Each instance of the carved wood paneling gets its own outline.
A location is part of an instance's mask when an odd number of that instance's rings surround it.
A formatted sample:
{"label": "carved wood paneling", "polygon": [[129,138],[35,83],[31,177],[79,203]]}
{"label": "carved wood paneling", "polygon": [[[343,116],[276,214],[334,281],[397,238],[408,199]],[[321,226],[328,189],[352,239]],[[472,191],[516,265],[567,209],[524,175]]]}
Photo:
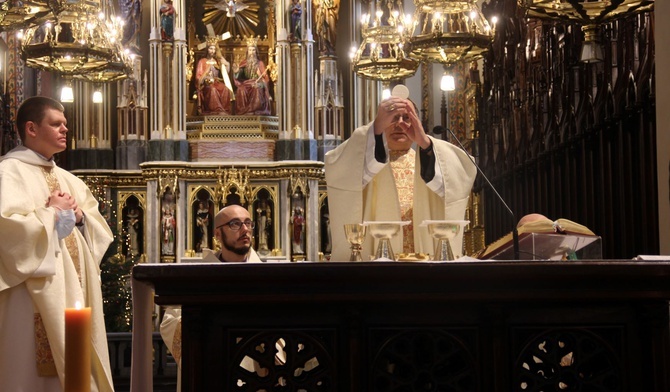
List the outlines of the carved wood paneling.
{"label": "carved wood paneling", "polygon": [[[480,103],[480,161],[484,170],[515,213],[517,220],[527,213],[538,212],[552,219],[565,218],[584,224],[603,237],[603,258],[627,258],[642,254],[657,254],[659,247],[656,233],[658,228],[655,138],[656,127],[654,85],[654,13],[633,15],[602,25],[599,31],[604,57],[604,62],[587,64],[579,61],[583,34],[579,25],[526,19],[514,0],[494,0],[483,6],[485,15],[499,15],[496,37],[484,61],[483,97]],[[483,187],[485,198],[485,216],[488,243],[511,231],[515,222],[490,190]]]}

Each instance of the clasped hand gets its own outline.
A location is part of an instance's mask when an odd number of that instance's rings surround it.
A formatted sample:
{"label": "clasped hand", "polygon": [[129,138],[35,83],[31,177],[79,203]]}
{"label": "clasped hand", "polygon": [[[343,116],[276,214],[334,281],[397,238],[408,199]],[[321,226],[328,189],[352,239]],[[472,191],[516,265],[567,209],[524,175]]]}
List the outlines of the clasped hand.
{"label": "clasped hand", "polygon": [[50,195],[47,201],[47,207],[53,207],[62,210],[73,210],[75,214],[75,219],[77,223],[81,222],[83,216],[83,212],[79,207],[74,197],[67,193],[58,190],[54,190]]}

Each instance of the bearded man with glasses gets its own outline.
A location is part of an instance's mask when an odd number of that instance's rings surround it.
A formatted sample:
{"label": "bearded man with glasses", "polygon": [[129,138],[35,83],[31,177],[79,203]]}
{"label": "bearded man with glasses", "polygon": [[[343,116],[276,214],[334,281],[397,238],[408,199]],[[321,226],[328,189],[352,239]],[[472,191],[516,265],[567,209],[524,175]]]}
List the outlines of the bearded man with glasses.
{"label": "bearded man with glasses", "polygon": [[[244,207],[237,205],[229,205],[220,210],[215,217],[215,228],[214,235],[215,239],[221,245],[221,249],[215,252],[209,249],[203,249],[203,257],[202,262],[237,262],[260,263],[261,261],[257,253],[252,248],[252,235],[255,224],[251,219],[249,212]],[[167,307],[160,326],[160,332],[163,339],[178,365],[181,369],[181,307]],[[252,362],[245,364],[244,362],[240,365],[254,372],[254,366]],[[181,383],[179,370],[178,387]]]}
{"label": "bearded man with glasses", "polygon": [[215,230],[214,234],[215,238],[221,246],[221,250],[216,252],[207,249],[203,249],[203,262],[262,262],[255,251],[251,248],[253,230],[256,223],[252,221],[248,210],[238,205],[231,205],[223,208],[215,217]]}

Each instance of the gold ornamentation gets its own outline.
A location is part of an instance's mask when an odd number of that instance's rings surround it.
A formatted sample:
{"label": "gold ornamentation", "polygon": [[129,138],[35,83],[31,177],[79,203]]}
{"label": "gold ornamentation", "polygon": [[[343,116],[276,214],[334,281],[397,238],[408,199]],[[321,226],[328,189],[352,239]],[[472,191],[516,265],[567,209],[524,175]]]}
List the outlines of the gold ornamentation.
{"label": "gold ornamentation", "polygon": [[414,253],[413,203],[414,191],[413,192],[415,152],[412,148],[407,151],[400,151],[390,150],[390,163],[394,177],[398,195],[401,213],[401,221],[413,222],[402,227],[403,233],[403,253]]}
{"label": "gold ornamentation", "polygon": [[[65,244],[76,271],[80,284],[82,284],[81,271],[81,265],[79,255],[79,250],[75,233],[72,231],[64,239]],[[57,190],[61,190],[59,182],[55,173],[51,168],[48,169],[41,167],[43,173],[50,192]]]}
{"label": "gold ornamentation", "polygon": [[44,324],[39,313],[34,313],[35,349],[36,347],[36,362],[38,375],[44,377],[52,377],[58,375]]}
{"label": "gold ornamentation", "polygon": [[440,1],[430,0],[414,0],[417,12],[417,20],[424,21],[418,27],[418,32],[410,38],[411,51],[411,57],[415,59],[441,63],[447,65],[452,65],[457,62],[475,60],[481,57],[488,49],[493,37],[495,24],[492,29],[475,1],[449,0]]}
{"label": "gold ornamentation", "polygon": [[193,71],[195,62],[195,58],[193,49],[190,49],[188,53],[188,61],[185,68],[186,78],[186,82],[190,82],[193,76]]}
{"label": "gold ornamentation", "polygon": [[249,37],[245,39],[245,42],[248,48],[250,46],[256,47],[258,44],[258,38],[256,37]]}
{"label": "gold ornamentation", "polygon": [[[44,70],[56,72],[65,75],[72,75],[95,74],[103,71],[111,65],[124,62],[124,51],[121,45],[123,31],[120,18],[113,17],[105,5],[101,6],[99,2],[71,1],[58,2],[53,9],[53,15],[40,21],[39,25],[32,26],[23,32],[21,46],[23,58],[27,66]],[[128,76],[123,72],[127,69],[122,66],[117,74],[121,77]]]}
{"label": "gold ornamentation", "polygon": [[300,188],[304,194],[308,194],[307,182],[307,178],[299,172],[295,170],[289,171],[288,194],[294,194]]}
{"label": "gold ornamentation", "polygon": [[[210,24],[214,27],[215,31],[230,32],[233,37],[240,35],[243,36],[249,36],[254,35],[253,29],[257,27],[260,23],[259,14],[260,6],[256,0],[243,1],[241,0],[206,0],[203,7],[204,11],[202,20],[205,25]],[[270,12],[274,12],[274,7],[269,7]]]}
{"label": "gold ornamentation", "polygon": [[218,171],[217,179],[217,188],[215,194],[215,201],[218,201],[221,206],[225,205],[226,196],[232,193],[239,194],[241,203],[244,204],[251,199],[251,189],[249,183],[249,171],[246,169],[237,169],[233,168],[228,170],[224,169]]}
{"label": "gold ornamentation", "polygon": [[219,39],[219,37],[215,36],[207,36],[206,39],[206,43],[207,47],[211,46],[215,46],[218,45]]}
{"label": "gold ornamentation", "polygon": [[163,175],[159,175],[158,180],[158,187],[157,198],[162,199],[167,188],[170,187],[176,201],[179,197],[178,176],[175,171],[169,171]]}
{"label": "gold ornamentation", "polygon": [[374,14],[368,13],[363,14],[361,32],[363,40],[357,50],[351,54],[353,71],[362,77],[376,80],[387,81],[401,79],[411,76],[416,72],[419,63],[410,57],[405,47],[410,38],[413,29],[414,23],[410,16],[405,16],[400,14],[399,6],[394,4],[392,0],[374,3]]}
{"label": "gold ornamentation", "polygon": [[4,31],[25,29],[40,23],[44,20],[53,17],[53,12],[49,1],[33,0],[21,1],[23,2],[7,1],[3,1],[0,6],[0,31]]}

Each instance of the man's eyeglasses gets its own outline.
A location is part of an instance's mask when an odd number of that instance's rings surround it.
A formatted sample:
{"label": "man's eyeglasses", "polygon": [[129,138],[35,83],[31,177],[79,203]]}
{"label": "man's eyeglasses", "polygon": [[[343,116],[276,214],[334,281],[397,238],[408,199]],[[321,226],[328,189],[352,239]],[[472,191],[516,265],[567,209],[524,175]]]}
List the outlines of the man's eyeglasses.
{"label": "man's eyeglasses", "polygon": [[250,230],[253,230],[255,226],[255,222],[252,221],[248,219],[243,222],[238,219],[234,219],[230,221],[222,224],[216,227],[217,229],[219,228],[227,225],[232,231],[237,231],[241,228],[243,224]]}

